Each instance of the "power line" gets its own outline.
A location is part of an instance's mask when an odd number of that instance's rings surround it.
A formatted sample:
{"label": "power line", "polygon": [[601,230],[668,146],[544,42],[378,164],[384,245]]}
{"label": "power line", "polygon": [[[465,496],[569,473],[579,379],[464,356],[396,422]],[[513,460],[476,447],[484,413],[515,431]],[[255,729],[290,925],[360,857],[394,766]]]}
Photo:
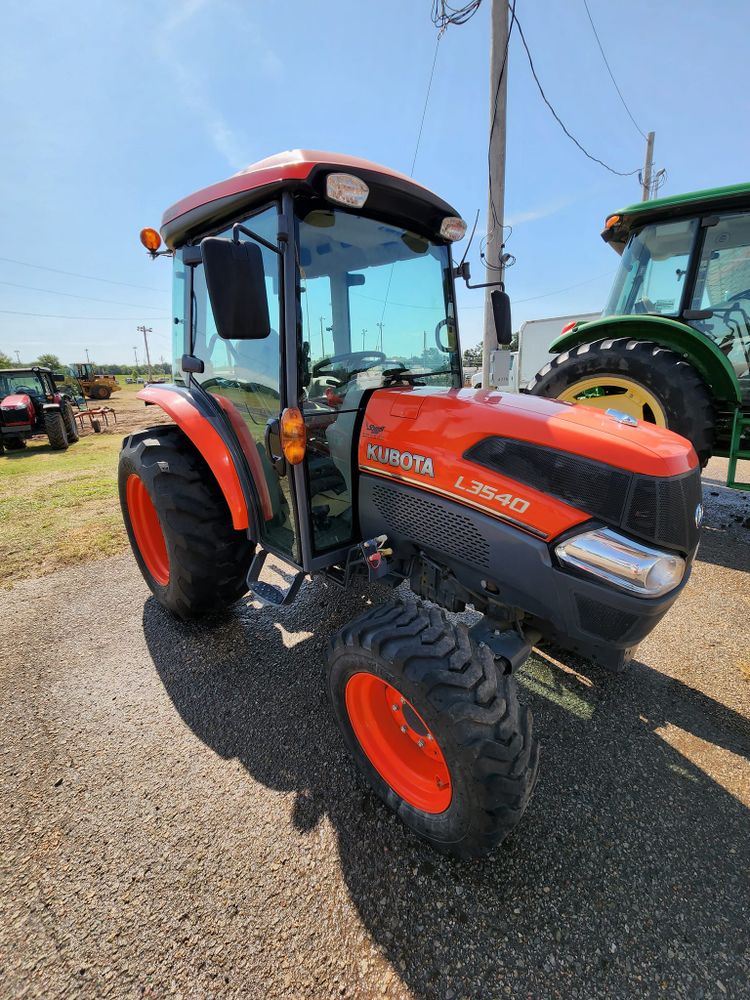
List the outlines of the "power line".
{"label": "power line", "polygon": [[441,31],[437,36],[434,55],[425,98],[421,119],[413,157],[410,170],[410,176],[413,176],[414,169],[419,149],[432,85],[437,59],[440,41],[443,32]]}
{"label": "power line", "polygon": [[[0,314],[29,316],[41,318],[47,318],[79,320],[111,321],[124,322],[128,322],[128,317],[104,317],[76,316],[52,314],[43,314],[34,312],[30,312],[0,309]],[[163,313],[156,316],[144,317],[144,319],[155,320],[162,320],[169,314]]]}
{"label": "power line", "polygon": [[105,299],[72,294],[60,291],[1,280],[0,285],[16,288],[26,289],[49,294],[101,303],[115,304],[136,309],[148,309],[153,308],[153,304],[145,306],[137,303],[127,303],[114,300]]}
{"label": "power line", "polygon": [[523,46],[525,50],[531,71],[533,77],[542,99],[565,134],[588,159],[600,165],[613,174],[624,177],[633,176],[639,173],[638,169],[625,172],[617,170],[587,151],[583,145],[576,139],[563,122],[546,95],[537,74],[535,66],[519,18],[515,18]]}
{"label": "power line", "polygon": [[162,289],[157,289],[153,287],[134,284],[73,272],[58,269],[10,258],[0,256],[0,261],[17,264],[18,265],[68,276],[76,277],[111,284],[151,291],[160,293]]}
{"label": "power line", "polygon": [[648,138],[638,124],[628,106],[618,85],[606,56],[588,5],[587,0],[583,0],[583,4],[602,57],[610,77],[620,99],[627,113],[636,129],[644,139]]}
{"label": "power line", "polygon": [[432,22],[439,29],[441,34],[445,32],[450,25],[463,25],[476,14],[481,4],[481,0],[475,0],[459,8],[453,8],[443,0],[433,0],[432,11]]}
{"label": "power line", "polygon": [[[513,299],[512,301],[514,306],[520,304],[560,294],[586,285],[592,283],[605,277],[611,277],[616,272],[610,271],[591,277],[583,281],[550,292],[521,299]],[[462,311],[484,308],[484,306],[465,306]]]}

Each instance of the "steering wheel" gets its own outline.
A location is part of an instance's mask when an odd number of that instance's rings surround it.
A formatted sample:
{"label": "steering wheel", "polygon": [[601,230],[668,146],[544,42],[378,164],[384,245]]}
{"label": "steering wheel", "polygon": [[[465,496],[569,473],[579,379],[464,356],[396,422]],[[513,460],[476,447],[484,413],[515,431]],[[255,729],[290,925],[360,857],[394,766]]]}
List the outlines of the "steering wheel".
{"label": "steering wheel", "polygon": [[455,336],[455,325],[453,320],[449,318],[444,318],[436,324],[434,335],[437,348],[443,353],[450,353],[453,349],[450,345],[446,346],[443,346],[440,337],[441,328],[450,324],[454,332],[454,338]]}
{"label": "steering wheel", "polygon": [[[25,385],[15,386],[14,392],[18,394],[23,393],[29,395],[35,394],[35,390],[28,386]],[[38,392],[37,388],[36,392]]]}
{"label": "steering wheel", "polygon": [[312,371],[313,376],[318,377],[325,369],[334,368],[337,363],[349,362],[353,365],[350,369],[348,366],[344,369],[349,376],[365,371],[386,359],[386,355],[378,351],[360,351],[356,352],[344,353],[323,359],[314,365]]}

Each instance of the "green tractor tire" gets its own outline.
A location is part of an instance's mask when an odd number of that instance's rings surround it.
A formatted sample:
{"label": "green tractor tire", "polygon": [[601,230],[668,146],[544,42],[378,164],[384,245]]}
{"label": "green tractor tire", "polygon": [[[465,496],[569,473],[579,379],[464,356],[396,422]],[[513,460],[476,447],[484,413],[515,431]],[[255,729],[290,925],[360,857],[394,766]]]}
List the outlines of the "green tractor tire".
{"label": "green tractor tire", "polygon": [[686,438],[692,443],[703,467],[713,452],[715,436],[715,414],[711,391],[693,366],[678,354],[651,342],[621,338],[604,340],[580,345],[555,357],[537,374],[528,387],[529,393],[606,410],[611,408],[651,423],[665,427]]}

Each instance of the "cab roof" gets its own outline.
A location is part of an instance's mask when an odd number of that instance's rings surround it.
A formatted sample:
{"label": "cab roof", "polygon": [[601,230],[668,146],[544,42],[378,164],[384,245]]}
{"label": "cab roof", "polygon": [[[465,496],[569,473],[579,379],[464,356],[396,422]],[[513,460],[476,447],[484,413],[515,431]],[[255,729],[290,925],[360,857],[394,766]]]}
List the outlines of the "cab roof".
{"label": "cab roof", "polygon": [[162,221],[161,234],[167,246],[173,249],[201,234],[211,231],[284,190],[295,190],[322,195],[326,174],[337,171],[351,173],[363,179],[371,189],[366,208],[425,226],[437,233],[444,218],[459,213],[431,191],[404,174],[373,162],[344,154],[312,150],[295,149],[279,153],[252,164],[225,180],[202,189],[177,202],[165,211]]}
{"label": "cab roof", "polygon": [[694,216],[706,212],[739,209],[750,210],[750,182],[702,190],[646,201],[638,202],[610,214],[608,218],[619,216],[619,222],[604,230],[601,235],[617,252],[621,254],[633,229],[653,222]]}

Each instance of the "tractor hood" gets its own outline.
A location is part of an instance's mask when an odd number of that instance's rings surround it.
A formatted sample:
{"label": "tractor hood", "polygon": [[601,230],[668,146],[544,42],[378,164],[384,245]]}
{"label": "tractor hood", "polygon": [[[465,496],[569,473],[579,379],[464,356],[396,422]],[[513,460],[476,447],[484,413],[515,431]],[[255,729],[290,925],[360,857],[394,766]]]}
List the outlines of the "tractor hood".
{"label": "tractor hood", "polygon": [[0,408],[5,409],[16,409],[21,407],[32,408],[32,403],[28,394],[22,393],[15,393],[4,397],[0,403]]}
{"label": "tractor hood", "polygon": [[[655,479],[691,480],[684,517],[693,519],[700,494],[698,459],[690,443],[672,432],[639,422],[634,426],[598,410],[543,398],[492,391],[400,387],[375,391],[368,402],[359,443],[359,464],[361,471],[396,479],[514,522],[534,534],[549,538],[576,525],[604,507],[622,506],[636,482],[647,480],[655,490]],[[692,500],[697,480],[698,500]]]}

